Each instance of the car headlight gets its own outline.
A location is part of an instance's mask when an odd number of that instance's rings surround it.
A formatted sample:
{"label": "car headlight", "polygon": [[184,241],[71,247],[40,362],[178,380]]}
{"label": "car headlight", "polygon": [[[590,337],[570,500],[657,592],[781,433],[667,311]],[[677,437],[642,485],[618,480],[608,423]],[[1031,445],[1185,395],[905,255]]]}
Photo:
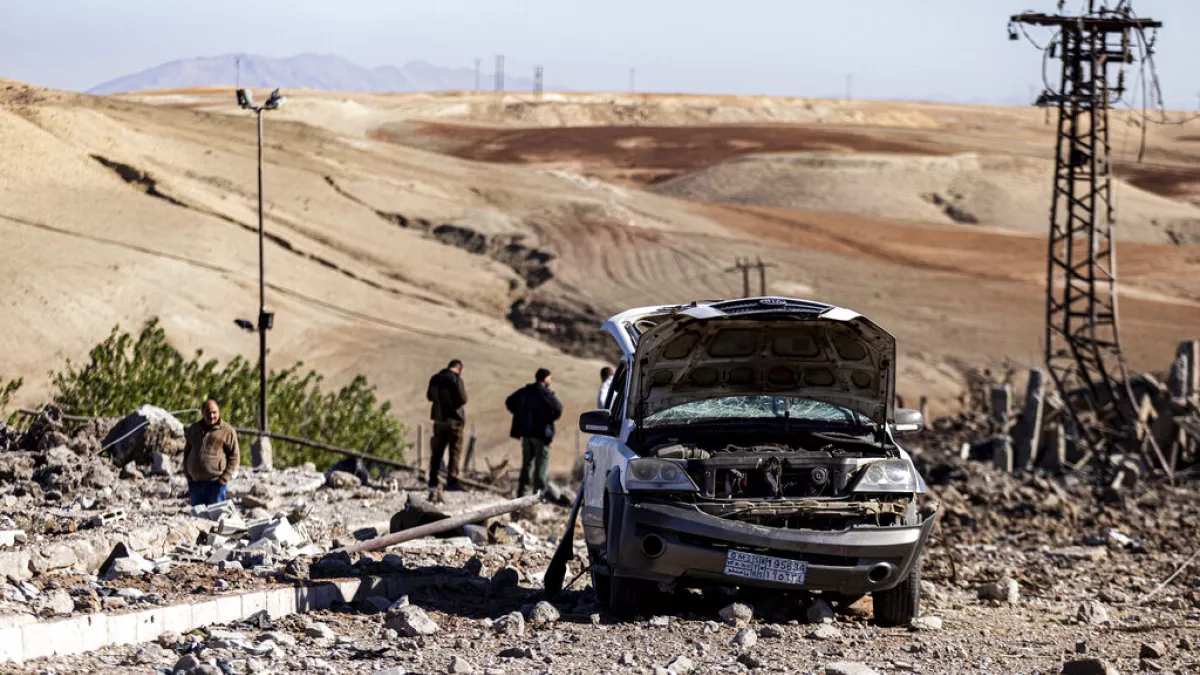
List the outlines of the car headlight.
{"label": "car headlight", "polygon": [[698,488],[683,468],[678,464],[669,460],[654,458],[638,458],[630,461],[625,476],[625,488],[630,491],[653,491],[698,492]]}
{"label": "car headlight", "polygon": [[856,480],[851,484],[850,492],[857,493],[925,493],[926,485],[909,459],[899,458],[869,463],[861,472]]}

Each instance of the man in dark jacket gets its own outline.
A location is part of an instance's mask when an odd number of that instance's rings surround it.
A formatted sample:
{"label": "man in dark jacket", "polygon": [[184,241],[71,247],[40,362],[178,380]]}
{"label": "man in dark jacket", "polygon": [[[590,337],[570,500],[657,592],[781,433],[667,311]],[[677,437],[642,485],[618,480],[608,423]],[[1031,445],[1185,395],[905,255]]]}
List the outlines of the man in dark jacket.
{"label": "man in dark jacket", "polygon": [[202,419],[190,425],[186,430],[183,457],[183,470],[188,482],[189,500],[192,506],[207,505],[226,501],[228,483],[236,472],[240,462],[240,451],[237,435],[232,426],[221,420],[219,406],[216,401],[209,399],[202,405]]}
{"label": "man in dark jacket", "polygon": [[465,418],[464,406],[467,402],[467,395],[462,377],[463,362],[456,359],[430,379],[427,391],[427,398],[431,403],[431,418],[433,422],[433,433],[428,481],[429,488],[437,488],[439,484],[439,472],[445,450],[449,447],[447,490],[461,490],[458,480],[459,461]]}
{"label": "man in dark jacket", "polygon": [[522,440],[522,465],[518,486],[518,496],[524,496],[531,485],[534,492],[542,491],[546,484],[550,448],[555,432],[554,422],[560,418],[563,406],[550,388],[551,372],[543,367],[535,375],[535,381],[511,394],[506,401],[506,407],[513,416],[510,436]]}

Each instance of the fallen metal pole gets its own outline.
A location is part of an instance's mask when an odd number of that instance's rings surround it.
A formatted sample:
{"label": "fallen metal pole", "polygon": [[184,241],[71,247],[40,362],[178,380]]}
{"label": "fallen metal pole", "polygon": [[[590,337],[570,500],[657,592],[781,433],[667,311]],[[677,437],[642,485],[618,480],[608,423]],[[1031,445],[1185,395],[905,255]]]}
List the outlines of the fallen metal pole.
{"label": "fallen metal pole", "polygon": [[515,511],[531,507],[539,502],[541,498],[540,494],[534,494],[473,511],[366,541],[356,543],[337,550],[352,553],[379,550],[404,542],[450,531],[466,525]]}
{"label": "fallen metal pole", "polygon": [[[277,433],[262,433],[255,429],[234,428],[236,432],[249,435],[261,435],[275,440],[279,440],[317,449],[340,454],[391,467],[395,469],[410,472],[421,473],[421,469],[404,464],[398,461],[384,458],[356,451]],[[478,489],[490,491],[499,494],[506,494],[506,491],[495,486],[459,476],[459,483]],[[441,474],[446,475],[445,470]]]}

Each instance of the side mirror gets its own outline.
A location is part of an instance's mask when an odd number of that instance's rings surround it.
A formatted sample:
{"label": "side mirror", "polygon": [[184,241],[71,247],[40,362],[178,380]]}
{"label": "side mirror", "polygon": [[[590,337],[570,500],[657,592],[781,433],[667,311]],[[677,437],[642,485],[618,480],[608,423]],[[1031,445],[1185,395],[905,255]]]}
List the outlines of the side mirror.
{"label": "side mirror", "polygon": [[918,433],[924,429],[924,420],[920,411],[909,409],[897,409],[895,412],[895,420],[893,426],[893,434],[897,436],[904,436]]}
{"label": "side mirror", "polygon": [[617,436],[618,434],[614,427],[612,415],[608,410],[602,409],[596,409],[584,413],[580,416],[579,423],[580,430],[586,433],[605,436]]}

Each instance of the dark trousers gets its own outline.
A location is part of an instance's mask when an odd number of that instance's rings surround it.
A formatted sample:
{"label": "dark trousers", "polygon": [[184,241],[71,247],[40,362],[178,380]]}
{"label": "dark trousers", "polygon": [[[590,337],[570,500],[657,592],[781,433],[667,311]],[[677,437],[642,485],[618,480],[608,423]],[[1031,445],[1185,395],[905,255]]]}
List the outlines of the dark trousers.
{"label": "dark trousers", "polygon": [[522,465],[519,478],[517,496],[520,497],[525,495],[528,488],[532,486],[533,492],[540,492],[545,488],[547,476],[550,450],[550,443],[541,439],[530,437],[522,437]]}
{"label": "dark trousers", "polygon": [[463,422],[435,422],[433,428],[428,485],[433,488],[439,485],[439,471],[446,449],[449,448],[449,456],[447,462],[447,469],[449,476],[448,484],[453,485],[457,483],[459,467],[459,458],[461,450],[463,433]]}
{"label": "dark trousers", "polygon": [[188,482],[188,488],[189,498],[191,506],[204,505],[210,505],[226,501],[227,497],[227,486],[222,484],[218,481],[195,482]]}

